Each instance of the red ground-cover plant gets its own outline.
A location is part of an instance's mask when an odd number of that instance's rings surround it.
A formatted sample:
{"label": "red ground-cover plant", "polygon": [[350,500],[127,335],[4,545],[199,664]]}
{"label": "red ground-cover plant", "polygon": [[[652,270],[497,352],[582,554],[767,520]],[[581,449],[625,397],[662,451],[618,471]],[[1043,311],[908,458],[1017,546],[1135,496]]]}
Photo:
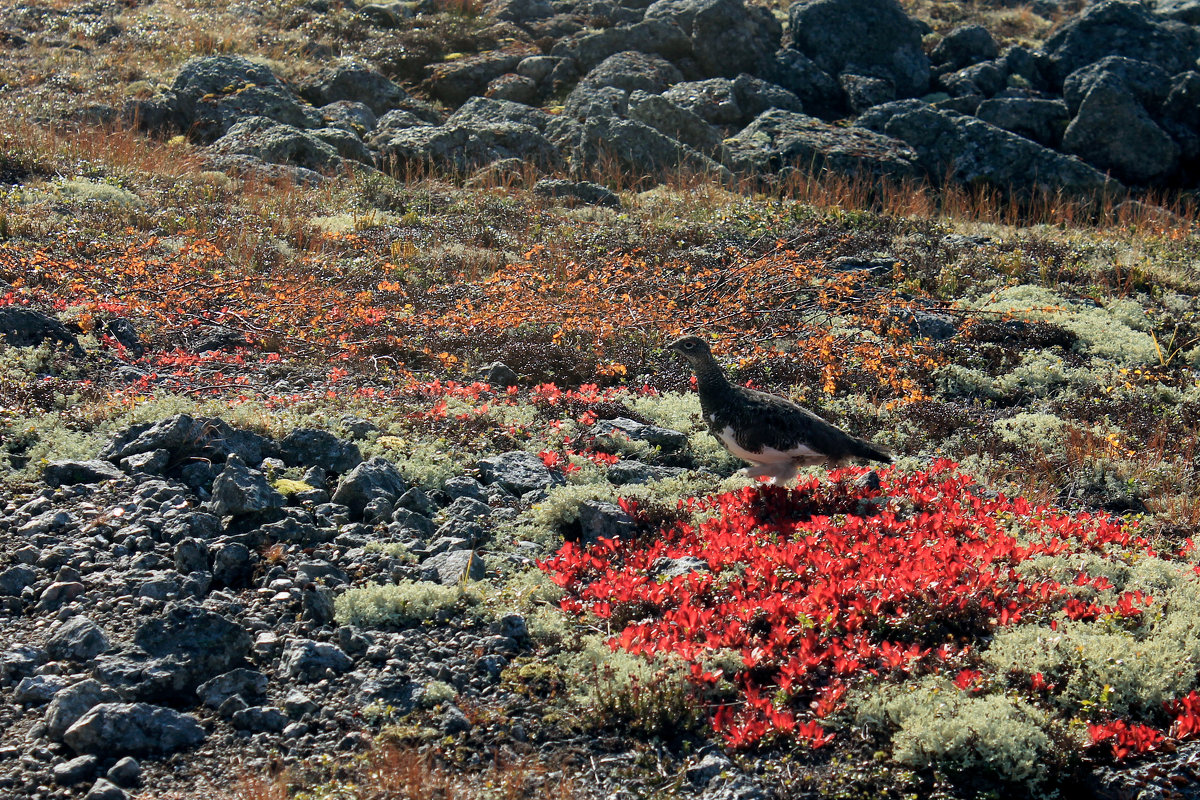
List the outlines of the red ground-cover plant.
{"label": "red ground-cover plant", "polygon": [[[732,747],[749,746],[769,737],[789,736],[818,747],[833,737],[817,721],[839,708],[847,688],[868,674],[896,680],[917,672],[946,672],[963,692],[986,689],[987,676],[972,668],[972,643],[999,626],[1047,619],[1075,601],[1070,584],[1024,578],[1016,567],[1036,556],[1083,552],[1105,555],[1114,547],[1153,552],[1135,528],[1105,516],[1065,513],[985,491],[953,464],[941,460],[921,472],[881,471],[878,487],[859,479],[867,470],[855,467],[801,480],[797,488],[755,487],[681,504],[696,522],[677,522],[640,540],[603,540],[588,548],[569,543],[541,565],[566,592],[561,606],[570,613],[592,613],[612,625],[611,646],[647,656],[670,652],[689,662],[693,679],[701,685],[732,681],[738,700],[713,705],[712,725]],[[665,559],[701,558],[709,568],[662,580],[656,577]],[[1137,616],[1153,598],[1131,593],[1115,606],[1094,609],[1114,617]],[[731,649],[741,655],[741,667],[730,676],[704,667],[714,651]],[[1137,748],[1153,739],[1140,728],[1112,730],[1123,748]]]}

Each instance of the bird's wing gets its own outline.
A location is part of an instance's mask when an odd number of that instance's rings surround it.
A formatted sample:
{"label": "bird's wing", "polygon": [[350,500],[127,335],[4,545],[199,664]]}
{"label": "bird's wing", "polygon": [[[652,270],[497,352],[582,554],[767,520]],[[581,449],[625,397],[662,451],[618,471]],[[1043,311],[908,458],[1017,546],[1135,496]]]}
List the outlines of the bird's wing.
{"label": "bird's wing", "polygon": [[860,454],[860,441],[836,427],[814,413],[784,398],[736,386],[744,415],[733,428],[734,437],[739,445],[750,452],[761,452],[767,447],[784,452],[800,447],[805,447],[834,460]]}

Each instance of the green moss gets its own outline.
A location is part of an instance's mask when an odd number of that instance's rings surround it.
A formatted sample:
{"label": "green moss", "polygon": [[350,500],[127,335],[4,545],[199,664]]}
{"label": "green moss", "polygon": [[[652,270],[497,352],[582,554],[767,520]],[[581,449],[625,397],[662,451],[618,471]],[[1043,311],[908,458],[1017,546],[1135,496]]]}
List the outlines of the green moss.
{"label": "green moss", "polygon": [[314,487],[300,480],[296,480],[285,478],[279,478],[271,484],[278,492],[286,497],[290,497],[296,494],[313,491]]}

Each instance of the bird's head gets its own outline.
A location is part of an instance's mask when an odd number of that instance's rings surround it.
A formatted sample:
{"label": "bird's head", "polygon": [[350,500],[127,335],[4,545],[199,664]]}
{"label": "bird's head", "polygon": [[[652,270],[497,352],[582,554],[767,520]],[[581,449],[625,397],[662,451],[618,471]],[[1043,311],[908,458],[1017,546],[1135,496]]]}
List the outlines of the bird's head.
{"label": "bird's head", "polygon": [[693,335],[688,335],[673,341],[667,348],[680,354],[691,363],[694,364],[711,358],[711,351],[707,342],[700,337]]}

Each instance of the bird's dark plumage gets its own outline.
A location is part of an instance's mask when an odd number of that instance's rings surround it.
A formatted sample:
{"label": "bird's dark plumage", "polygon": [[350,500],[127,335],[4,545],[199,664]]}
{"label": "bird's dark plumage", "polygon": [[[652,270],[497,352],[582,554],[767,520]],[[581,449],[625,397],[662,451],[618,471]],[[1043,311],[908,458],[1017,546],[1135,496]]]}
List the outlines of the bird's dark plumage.
{"label": "bird's dark plumage", "polygon": [[819,464],[839,465],[853,458],[891,463],[892,456],[880,447],[844,432],[810,411],[784,398],[735,385],[728,381],[706,342],[698,336],[685,336],[671,343],[668,347],[686,358],[695,371],[702,412],[712,434],[721,441],[730,452],[751,464],[744,472],[751,477],[771,478],[781,484],[793,478],[800,467]]}

